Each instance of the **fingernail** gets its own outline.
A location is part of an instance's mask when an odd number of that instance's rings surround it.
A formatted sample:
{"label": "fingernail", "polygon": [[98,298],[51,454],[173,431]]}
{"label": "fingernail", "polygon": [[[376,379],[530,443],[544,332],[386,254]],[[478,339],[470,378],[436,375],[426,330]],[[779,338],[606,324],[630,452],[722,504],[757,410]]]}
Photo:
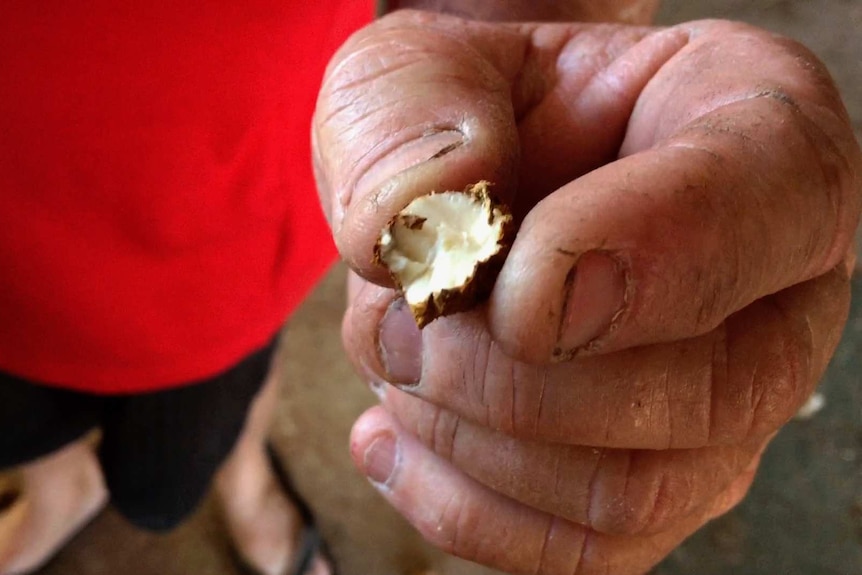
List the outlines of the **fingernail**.
{"label": "fingernail", "polygon": [[569,276],[570,280],[566,282],[566,296],[558,346],[558,355],[565,356],[591,343],[609,332],[613,322],[623,310],[626,302],[626,282],[625,271],[621,262],[613,258],[607,253],[594,251],[582,254]]}
{"label": "fingernail", "polygon": [[408,306],[404,300],[399,298],[390,305],[381,323],[379,334],[379,350],[381,362],[386,372],[387,381],[395,385],[412,385],[418,383],[421,376],[422,366],[422,335]]}
{"label": "fingernail", "polygon": [[360,197],[377,188],[396,175],[424,162],[441,157],[458,148],[464,143],[464,134],[457,129],[430,131],[415,139],[401,145],[392,152],[380,159],[357,181],[356,188],[357,192]]}
{"label": "fingernail", "polygon": [[365,451],[363,459],[363,465],[366,476],[372,481],[379,484],[386,484],[392,475],[395,468],[398,455],[398,450],[397,439],[392,433],[386,432],[377,437]]}

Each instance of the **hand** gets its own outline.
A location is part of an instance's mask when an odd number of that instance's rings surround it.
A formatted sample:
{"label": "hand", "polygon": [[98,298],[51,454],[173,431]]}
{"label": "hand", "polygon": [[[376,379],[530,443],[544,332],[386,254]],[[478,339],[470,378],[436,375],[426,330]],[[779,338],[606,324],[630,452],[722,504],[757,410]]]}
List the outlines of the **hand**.
{"label": "hand", "polygon": [[[742,24],[701,21],[663,30],[612,26],[486,24],[409,11],[382,19],[351,39],[329,67],[314,124],[315,158],[321,193],[340,251],[354,271],[343,332],[347,353],[383,399],[354,426],[351,449],[356,462],[386,498],[434,544],[453,554],[513,573],[643,573],[705,522],[733,507],[745,494],[765,445],[811,393],[836,347],[847,314],[850,245],[860,209],[861,156],[839,96],[823,67],[804,47]],[[414,197],[436,189],[458,189],[481,179],[490,179],[521,221],[519,232],[488,304],[475,311],[438,320],[419,333],[384,272],[372,263],[372,247],[385,223]]]}

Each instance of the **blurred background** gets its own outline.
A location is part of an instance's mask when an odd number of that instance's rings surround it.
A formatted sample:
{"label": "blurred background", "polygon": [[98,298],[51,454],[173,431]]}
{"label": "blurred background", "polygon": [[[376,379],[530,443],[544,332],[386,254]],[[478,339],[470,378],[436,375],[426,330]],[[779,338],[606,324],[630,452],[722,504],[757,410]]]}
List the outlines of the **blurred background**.
{"label": "blurred background", "polygon": [[[854,286],[854,305],[842,344],[821,387],[822,408],[807,419],[795,419],[781,433],[765,455],[760,472],[747,500],[732,513],[708,525],[655,569],[654,575],[862,575],[862,290],[862,279],[858,273]],[[439,554],[424,544],[383,502],[351,466],[346,448],[351,423],[374,399],[345,363],[340,345],[339,326],[344,299],[344,268],[336,267],[287,326],[283,356],[287,375],[274,441],[289,462],[298,485],[315,508],[344,575],[420,575],[430,570],[439,575],[489,575],[494,572]],[[209,501],[186,526],[165,537],[135,532],[109,509],[75,538],[42,575],[235,575],[215,507]],[[659,22],[666,24],[707,17],[740,19],[795,38],[809,46],[827,64],[843,92],[859,138],[862,131],[862,0],[665,0]]]}

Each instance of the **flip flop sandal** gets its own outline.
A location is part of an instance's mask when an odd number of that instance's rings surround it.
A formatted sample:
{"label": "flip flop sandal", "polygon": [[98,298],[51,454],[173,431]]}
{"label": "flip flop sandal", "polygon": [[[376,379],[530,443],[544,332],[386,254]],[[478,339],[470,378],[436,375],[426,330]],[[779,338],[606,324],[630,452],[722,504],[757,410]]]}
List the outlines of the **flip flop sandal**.
{"label": "flip flop sandal", "polygon": [[[332,569],[332,575],[337,575],[334,560],[320,534],[312,511],[295,486],[286,469],[272,444],[267,444],[266,451],[270,466],[277,481],[284,495],[292,502],[300,516],[303,524],[293,564],[284,575],[306,575],[311,566],[314,558],[318,553],[323,556]],[[260,571],[248,564],[234,548],[232,554],[238,570],[241,575],[262,575]]]}

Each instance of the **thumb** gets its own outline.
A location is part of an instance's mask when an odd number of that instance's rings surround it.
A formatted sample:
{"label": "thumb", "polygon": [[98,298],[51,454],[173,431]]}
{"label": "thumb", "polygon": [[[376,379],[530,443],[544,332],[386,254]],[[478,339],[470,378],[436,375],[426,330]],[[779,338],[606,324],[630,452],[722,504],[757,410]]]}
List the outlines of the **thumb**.
{"label": "thumb", "polygon": [[320,193],[341,255],[354,270],[369,279],[383,283],[388,281],[383,271],[372,264],[373,246],[386,223],[414,198],[434,190],[459,189],[484,178],[495,183],[495,192],[508,201],[513,193],[518,153],[518,136],[511,94],[511,80],[524,53],[525,39],[509,29],[423,12],[398,12],[378,21],[352,37],[331,62],[322,86],[313,123],[314,158]]}

